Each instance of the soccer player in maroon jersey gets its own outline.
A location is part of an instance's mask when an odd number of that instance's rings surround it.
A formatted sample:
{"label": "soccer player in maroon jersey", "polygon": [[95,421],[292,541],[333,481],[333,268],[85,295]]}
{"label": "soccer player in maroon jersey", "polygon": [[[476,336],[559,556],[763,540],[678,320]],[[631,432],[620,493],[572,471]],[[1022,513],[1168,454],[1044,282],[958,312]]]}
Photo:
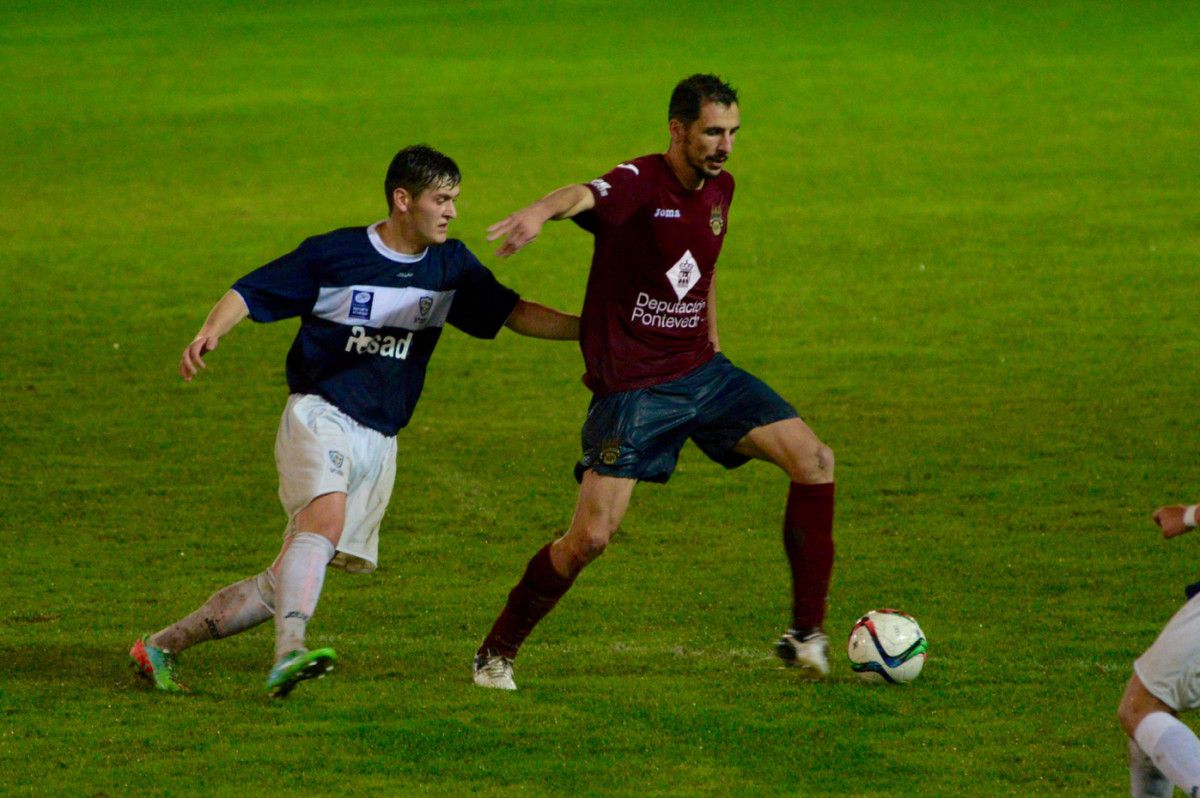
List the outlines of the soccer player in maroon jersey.
{"label": "soccer player in maroon jersey", "polygon": [[474,681],[481,686],[515,690],[511,665],[522,642],[569,588],[584,567],[601,554],[621,522],[638,481],[667,482],[684,442],[690,438],[708,457],[730,469],[756,458],[776,464],[790,478],[782,537],[792,573],[793,617],[775,650],[783,660],[817,677],[828,674],[828,641],[822,629],[833,556],[834,456],[790,405],[764,383],[732,364],[720,351],[716,320],[715,267],[726,232],[735,181],[724,169],[740,125],[737,91],[714,75],[695,75],[681,81],[672,92],[668,114],[670,141],[667,152],[626,161],[590,183],[563,187],[489,228],[489,240],[505,237],[497,255],[510,256],[534,239],[548,220],[570,218],[594,236],[594,251],[581,318],[581,345],[586,367],[585,382],[594,395],[582,432],[583,454],[575,469],[582,488],[568,531],[534,555],[474,658]]}

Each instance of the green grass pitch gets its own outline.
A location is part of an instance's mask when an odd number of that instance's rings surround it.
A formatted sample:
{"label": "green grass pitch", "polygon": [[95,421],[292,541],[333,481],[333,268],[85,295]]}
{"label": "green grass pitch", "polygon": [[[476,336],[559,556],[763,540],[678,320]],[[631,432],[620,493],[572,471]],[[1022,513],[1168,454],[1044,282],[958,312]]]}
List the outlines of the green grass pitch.
{"label": "green grass pitch", "polygon": [[[1147,516],[1156,505],[1200,496],[1196,400],[1200,12],[1188,2],[712,2],[216,3],[11,3],[0,8],[0,570],[0,793],[16,795],[419,795],[636,796],[1127,795],[1123,740],[1113,714],[1130,667],[1200,574],[1199,540],[1160,541]],[[770,656],[788,604],[780,531],[783,478],[763,464],[726,473],[689,447],[670,485],[639,487],[620,536],[536,633],[518,660],[516,695],[472,688],[469,658],[531,553],[567,525],[576,491],[570,473],[587,398],[575,347],[503,335],[491,344],[446,332],[413,425],[401,433],[399,478],[382,539],[382,568],[371,578],[330,575],[309,641],[338,648],[336,675],[272,704],[260,689],[270,664],[270,627],[189,651],[182,665],[197,694],[173,701],[141,688],[125,668],[127,646],[273,558],[282,527],[270,447],[286,390],[281,366],[295,323],[237,328],[191,385],[177,378],[178,354],[231,281],[315,233],[384,216],[383,170],[398,147],[424,140],[455,156],[466,173],[456,234],[530,299],[577,309],[587,273],[588,238],[569,224],[553,226],[515,259],[497,262],[484,227],[556,186],[593,178],[622,159],[666,148],[665,105],[675,79],[714,70],[741,89],[743,126],[730,166],[739,186],[721,266],[720,329],[725,351],[791,399],[838,455],[838,550],[829,615],[836,669],[826,684],[800,683]],[[926,673],[907,689],[859,684],[839,649],[856,616],[879,605],[914,613],[931,639]]]}

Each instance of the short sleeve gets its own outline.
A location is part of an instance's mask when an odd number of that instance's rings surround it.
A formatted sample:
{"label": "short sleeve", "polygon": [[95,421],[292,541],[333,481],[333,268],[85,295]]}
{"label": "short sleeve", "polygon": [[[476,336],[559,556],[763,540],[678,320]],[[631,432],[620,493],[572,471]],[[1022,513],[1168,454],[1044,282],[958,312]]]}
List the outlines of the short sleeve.
{"label": "short sleeve", "polygon": [[454,287],[455,293],[447,318],[448,323],[474,337],[490,339],[495,337],[513,312],[519,298],[517,293],[497,281],[493,273],[478,260],[465,246],[459,256],[462,269]]}
{"label": "short sleeve", "polygon": [[599,227],[607,226],[616,227],[624,223],[654,195],[657,183],[645,164],[621,163],[604,175],[585,184],[593,194],[595,202],[593,209],[576,217],[580,226],[593,232]]}
{"label": "short sleeve", "polygon": [[257,269],[238,280],[231,288],[244,298],[250,313],[250,317],[257,322],[268,322],[297,316],[310,312],[317,301],[319,290],[319,281],[318,277],[320,260],[317,246],[313,239],[307,239],[293,251]]}

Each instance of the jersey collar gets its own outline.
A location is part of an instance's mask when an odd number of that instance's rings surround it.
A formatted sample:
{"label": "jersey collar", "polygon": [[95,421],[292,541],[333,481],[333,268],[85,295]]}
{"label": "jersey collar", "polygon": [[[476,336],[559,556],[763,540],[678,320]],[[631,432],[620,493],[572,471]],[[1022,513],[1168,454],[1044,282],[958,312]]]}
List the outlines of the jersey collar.
{"label": "jersey collar", "polygon": [[382,220],[371,225],[367,229],[367,234],[370,242],[376,251],[382,256],[392,261],[404,263],[415,263],[423,259],[428,251],[428,247],[417,254],[409,254],[398,252],[388,247],[382,240],[376,228],[386,220]]}

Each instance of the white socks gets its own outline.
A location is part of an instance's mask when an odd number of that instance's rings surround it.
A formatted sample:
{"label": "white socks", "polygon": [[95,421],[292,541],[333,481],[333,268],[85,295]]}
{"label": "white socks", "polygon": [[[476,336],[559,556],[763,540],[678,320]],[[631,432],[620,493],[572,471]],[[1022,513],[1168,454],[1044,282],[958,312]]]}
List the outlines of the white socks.
{"label": "white socks", "polygon": [[[1196,798],[1200,795],[1200,741],[1188,726],[1166,712],[1154,712],[1142,719],[1135,731],[1134,738],[1138,747],[1149,757],[1154,767],[1187,795]],[[1165,793],[1137,793],[1138,781],[1134,771],[1135,761],[1131,755],[1131,786],[1135,788],[1134,795],[1157,796],[1170,794],[1169,790]]]}
{"label": "white socks", "polygon": [[325,537],[316,533],[298,532],[292,538],[285,552],[277,563],[275,602],[276,647],[275,658],[276,663],[293,650],[304,649],[304,638],[307,623],[315,611],[323,583],[327,564],[337,554],[334,545]]}
{"label": "white socks", "polygon": [[230,585],[213,594],[202,606],[184,618],[151,636],[149,643],[177,654],[200,642],[231,636],[256,626],[272,616],[274,604],[274,575],[268,570],[255,576]]}
{"label": "white socks", "polygon": [[1175,788],[1158,769],[1150,758],[1133,739],[1128,739],[1129,756],[1130,788],[1132,798],[1171,798]]}
{"label": "white socks", "polygon": [[272,569],[228,586],[215,593],[199,609],[149,638],[151,644],[177,654],[200,642],[231,636],[256,626],[274,615],[276,622],[276,662],[291,651],[304,648],[305,627],[315,610],[323,584],[327,564],[337,554],[334,545],[321,534],[300,532],[293,536],[286,551]]}

